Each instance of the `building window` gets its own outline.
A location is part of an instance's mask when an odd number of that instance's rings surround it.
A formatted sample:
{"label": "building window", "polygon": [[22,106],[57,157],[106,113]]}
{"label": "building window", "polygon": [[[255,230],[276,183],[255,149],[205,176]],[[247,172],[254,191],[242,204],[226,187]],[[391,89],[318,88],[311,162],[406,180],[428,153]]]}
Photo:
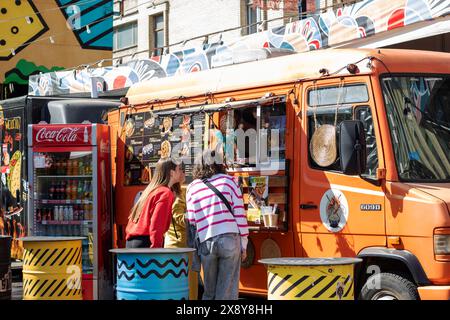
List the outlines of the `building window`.
{"label": "building window", "polygon": [[115,28],[114,33],[114,50],[119,50],[124,49],[138,45],[137,44],[137,22],[134,22],[122,25],[121,25]]}
{"label": "building window", "polygon": [[118,1],[114,1],[114,11],[120,13],[121,17],[122,16],[135,12],[139,9],[138,6],[138,0],[116,0]]}
{"label": "building window", "polygon": [[[246,32],[248,34],[252,34],[257,32],[258,30],[258,23],[263,21],[264,19],[264,15],[263,11],[260,6],[266,7],[265,6],[265,0],[261,1],[262,0],[246,0],[246,27],[247,25]],[[258,3],[254,3],[254,1],[257,1]]]}
{"label": "building window", "polygon": [[158,48],[162,48],[164,45],[164,16],[163,14],[159,14],[154,17],[154,31],[155,47]]}

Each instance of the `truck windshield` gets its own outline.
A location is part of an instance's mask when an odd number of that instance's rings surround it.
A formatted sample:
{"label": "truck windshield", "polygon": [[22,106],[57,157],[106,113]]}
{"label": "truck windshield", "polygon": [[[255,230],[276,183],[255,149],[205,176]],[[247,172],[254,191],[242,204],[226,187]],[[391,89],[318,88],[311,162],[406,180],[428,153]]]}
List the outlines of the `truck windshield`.
{"label": "truck windshield", "polygon": [[381,78],[383,93],[395,156],[400,180],[405,181],[414,181],[445,182],[450,180],[450,75],[431,75],[427,76],[403,75],[389,75]]}

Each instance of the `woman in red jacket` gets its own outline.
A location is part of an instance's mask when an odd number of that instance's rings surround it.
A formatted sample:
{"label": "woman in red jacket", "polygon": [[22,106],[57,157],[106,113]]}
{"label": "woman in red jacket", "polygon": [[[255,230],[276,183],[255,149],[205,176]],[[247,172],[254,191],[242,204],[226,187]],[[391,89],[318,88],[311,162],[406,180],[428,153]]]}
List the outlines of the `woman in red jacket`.
{"label": "woman in red jacket", "polygon": [[126,248],[162,248],[164,236],[170,226],[172,211],[172,206],[174,199],[174,195],[171,188],[175,183],[179,183],[183,177],[183,168],[179,165],[169,158],[158,162],[155,169],[154,176],[132,209],[126,230]]}

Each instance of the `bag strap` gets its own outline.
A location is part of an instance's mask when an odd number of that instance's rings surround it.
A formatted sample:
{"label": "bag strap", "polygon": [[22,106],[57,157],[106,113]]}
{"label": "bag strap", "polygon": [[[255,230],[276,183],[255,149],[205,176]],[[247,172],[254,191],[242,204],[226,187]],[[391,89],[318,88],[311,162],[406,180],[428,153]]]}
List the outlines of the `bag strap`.
{"label": "bag strap", "polygon": [[234,213],[232,208],[230,204],[223,194],[208,181],[207,178],[202,179],[202,180],[206,186],[210,188],[222,201],[226,206],[232,215],[234,216]]}
{"label": "bag strap", "polygon": [[173,229],[174,227],[175,236],[177,240],[179,239],[178,236],[175,225],[175,221],[173,217],[173,214],[171,217],[172,221]]}

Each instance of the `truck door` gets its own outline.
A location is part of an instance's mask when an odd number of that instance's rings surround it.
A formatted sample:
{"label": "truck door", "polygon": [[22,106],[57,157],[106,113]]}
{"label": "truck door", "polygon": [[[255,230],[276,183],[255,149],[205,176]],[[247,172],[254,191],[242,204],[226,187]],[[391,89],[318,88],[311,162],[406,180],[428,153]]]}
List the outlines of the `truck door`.
{"label": "truck door", "polygon": [[[354,256],[364,247],[385,245],[385,197],[382,188],[375,184],[377,169],[384,168],[377,120],[369,77],[353,77],[322,80],[304,83],[302,95],[303,109],[298,118],[297,141],[301,141],[300,151],[296,153],[300,163],[299,191],[300,235],[304,255],[308,257],[325,257]],[[339,149],[339,124],[344,120],[363,120],[366,133],[367,149],[367,169],[363,177],[344,175],[340,169]]]}

